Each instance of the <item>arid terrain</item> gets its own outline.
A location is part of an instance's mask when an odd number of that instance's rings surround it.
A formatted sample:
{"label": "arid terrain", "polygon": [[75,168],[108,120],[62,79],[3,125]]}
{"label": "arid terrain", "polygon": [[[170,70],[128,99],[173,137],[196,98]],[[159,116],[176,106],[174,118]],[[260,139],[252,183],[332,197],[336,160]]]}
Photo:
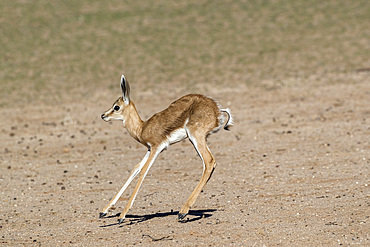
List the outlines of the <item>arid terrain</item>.
{"label": "arid terrain", "polygon": [[[370,246],[370,50],[369,41],[370,1],[306,1],[300,0],[264,1],[175,1],[159,0],[150,4],[138,1],[35,1],[5,0],[0,3],[0,43],[2,50],[0,57],[0,189],[0,246],[314,246]],[[230,131],[221,130],[208,138],[208,144],[217,162],[216,170],[184,222],[177,222],[177,213],[200,179],[203,163],[188,140],[173,145],[159,156],[146,177],[136,199],[123,224],[117,225],[118,215],[123,209],[138,179],[135,179],[106,217],[99,219],[99,212],[118,191],[125,182],[133,168],[145,155],[146,149],[129,135],[120,122],[105,123],[100,117],[121,94],[118,81],[123,72],[131,83],[131,97],[143,120],[165,108],[174,100],[188,93],[200,93],[217,99],[222,106],[230,108],[236,122]]]}
{"label": "arid terrain", "polygon": [[[117,214],[121,212],[134,185],[125,193],[107,218],[98,219],[99,211],[124,183],[133,167],[144,156],[146,149],[132,139],[123,128],[121,123],[108,124],[99,119],[100,113],[110,106],[107,99],[97,103],[74,104],[67,106],[33,106],[15,110],[2,109],[3,123],[1,131],[2,146],[1,153],[1,186],[2,190],[1,243],[5,245],[38,243],[46,246],[67,245],[81,245],[90,246],[111,244],[206,245],[266,246],[281,245],[321,245],[356,244],[362,246],[369,244],[369,220],[370,113],[369,106],[370,84],[360,82],[356,84],[314,87],[308,86],[275,89],[243,88],[222,92],[209,92],[213,97],[218,98],[222,105],[230,107],[235,117],[235,127],[229,132],[223,130],[209,137],[209,145],[218,163],[214,174],[184,223],[177,222],[177,212],[195,186],[202,173],[201,161],[188,140],[174,145],[159,156],[145,180],[133,207],[123,225],[117,225]],[[151,112],[166,107],[165,95],[148,97],[137,97],[137,105],[143,116],[150,116]]]}

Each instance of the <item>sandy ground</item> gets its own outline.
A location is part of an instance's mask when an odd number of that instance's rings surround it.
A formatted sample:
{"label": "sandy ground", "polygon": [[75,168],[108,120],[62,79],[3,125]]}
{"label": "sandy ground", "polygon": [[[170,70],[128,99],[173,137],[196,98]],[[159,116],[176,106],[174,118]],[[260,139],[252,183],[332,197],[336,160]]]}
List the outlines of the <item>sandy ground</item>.
{"label": "sandy ground", "polygon": [[[214,246],[307,246],[370,245],[370,201],[369,192],[370,142],[370,85],[367,72],[357,82],[349,84],[251,87],[234,87],[226,91],[208,90],[207,95],[217,98],[224,107],[229,107],[235,118],[235,125],[231,132],[221,131],[209,137],[208,142],[218,164],[212,178],[183,223],[177,221],[177,213],[199,180],[202,170],[201,161],[188,140],[172,146],[160,155],[148,174],[132,208],[123,224],[117,225],[117,214],[121,212],[133,188],[132,184],[106,218],[98,219],[99,212],[123,185],[133,167],[144,156],[146,149],[132,139],[119,122],[109,124],[100,120],[100,114],[111,106],[116,97],[102,91],[95,100],[79,103],[26,105],[0,109],[1,116],[0,180],[1,190],[0,242],[2,246],[25,245],[60,246],[102,246],[147,245]],[[179,95],[171,96],[137,92],[134,100],[143,119],[164,108]],[[117,97],[120,92],[117,84]]]}

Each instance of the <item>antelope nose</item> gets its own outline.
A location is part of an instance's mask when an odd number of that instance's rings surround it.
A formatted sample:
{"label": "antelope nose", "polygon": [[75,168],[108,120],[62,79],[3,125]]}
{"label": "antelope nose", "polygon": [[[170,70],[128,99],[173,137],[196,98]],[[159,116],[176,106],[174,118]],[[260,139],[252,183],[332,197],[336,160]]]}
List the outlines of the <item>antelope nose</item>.
{"label": "antelope nose", "polygon": [[105,115],[103,114],[102,113],[101,118],[104,120]]}

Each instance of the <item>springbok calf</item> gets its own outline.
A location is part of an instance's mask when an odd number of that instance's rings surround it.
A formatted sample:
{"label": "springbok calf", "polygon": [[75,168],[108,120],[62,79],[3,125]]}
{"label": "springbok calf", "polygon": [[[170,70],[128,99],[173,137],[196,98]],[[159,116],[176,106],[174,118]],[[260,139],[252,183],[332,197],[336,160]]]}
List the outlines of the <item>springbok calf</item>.
{"label": "springbok calf", "polygon": [[101,116],[104,121],[117,120],[123,121],[123,124],[133,138],[148,148],[148,150],[142,161],[135,166],[128,179],[116,196],[104,207],[99,216],[100,218],[105,216],[110,208],[116,203],[133,179],[140,173],[138,182],[130,198],[118,220],[119,224],[123,222],[127,213],[131,207],[134,201],[138,191],[145,177],[158,155],[170,145],[185,139],[189,138],[203,162],[203,174],[198,184],[179,212],[178,219],[181,220],[187,215],[205,185],[210,178],[216,165],[215,160],[206,144],[206,137],[210,134],[218,131],[222,126],[224,121],[223,112],[227,113],[228,119],[224,127],[227,131],[233,123],[232,117],[229,109],[221,109],[219,105],[212,99],[202,95],[196,94],[190,94],[182,97],[174,102],[166,109],[154,115],[146,121],[142,120],[129,96],[130,92],[130,86],[124,75],[122,75],[120,85],[122,90],[123,96],[118,98],[110,109],[103,113]]}

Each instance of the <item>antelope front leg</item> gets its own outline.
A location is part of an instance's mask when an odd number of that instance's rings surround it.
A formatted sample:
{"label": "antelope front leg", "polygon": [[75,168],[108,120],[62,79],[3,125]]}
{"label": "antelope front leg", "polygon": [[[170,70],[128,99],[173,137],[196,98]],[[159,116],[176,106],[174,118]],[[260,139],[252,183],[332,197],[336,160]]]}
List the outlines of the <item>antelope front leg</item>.
{"label": "antelope front leg", "polygon": [[124,221],[125,217],[132,205],[136,197],[138,190],[139,190],[142,183],[150,168],[154,162],[159,153],[163,150],[163,148],[159,149],[157,149],[155,148],[149,155],[149,157],[145,163],[140,173],[140,176],[136,186],[131,196],[124,209],[120,215],[118,219],[120,225],[123,221]]}
{"label": "antelope front leg", "polygon": [[137,175],[142,169],[144,165],[148,159],[150,152],[149,150],[147,153],[142,160],[142,161],[135,166],[128,179],[121,189],[116,195],[103,209],[100,213],[99,216],[99,218],[101,218],[105,216],[110,208],[118,201],[121,196],[128,186]]}

